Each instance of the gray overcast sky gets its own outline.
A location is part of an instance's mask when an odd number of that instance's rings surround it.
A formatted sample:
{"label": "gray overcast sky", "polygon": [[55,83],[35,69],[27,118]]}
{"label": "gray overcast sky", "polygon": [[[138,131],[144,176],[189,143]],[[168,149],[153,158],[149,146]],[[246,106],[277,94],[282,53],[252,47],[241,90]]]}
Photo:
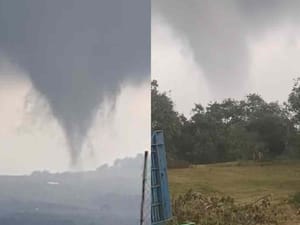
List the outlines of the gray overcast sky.
{"label": "gray overcast sky", "polygon": [[150,70],[150,0],[47,0],[43,1],[37,0],[12,1],[0,0],[0,131],[0,173],[16,173],[29,172],[34,169],[66,170],[71,163],[78,168],[91,168],[105,162],[110,162],[116,158],[141,152],[148,147],[150,124],[150,101],[149,96]]}
{"label": "gray overcast sky", "polygon": [[175,0],[152,0],[152,79],[158,80],[162,90],[169,90],[178,110],[188,115],[195,102],[205,104],[210,101],[231,97],[236,98],[242,98],[248,93],[253,92],[261,94],[266,100],[271,101],[277,100],[282,101],[286,100],[293,84],[293,79],[300,76],[300,15],[298,11],[300,7],[300,1],[262,0],[258,1],[236,0],[218,1],[204,0],[191,0],[187,1]]}

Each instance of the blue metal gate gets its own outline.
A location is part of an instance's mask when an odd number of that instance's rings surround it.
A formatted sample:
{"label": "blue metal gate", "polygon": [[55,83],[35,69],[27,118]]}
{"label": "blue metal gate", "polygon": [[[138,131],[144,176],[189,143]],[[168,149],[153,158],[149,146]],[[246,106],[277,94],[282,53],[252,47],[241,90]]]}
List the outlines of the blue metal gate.
{"label": "blue metal gate", "polygon": [[163,132],[161,131],[155,131],[152,133],[151,148],[151,207],[151,221],[152,225],[161,225],[165,222],[172,217],[171,206],[169,192],[167,172],[167,165],[165,148]]}

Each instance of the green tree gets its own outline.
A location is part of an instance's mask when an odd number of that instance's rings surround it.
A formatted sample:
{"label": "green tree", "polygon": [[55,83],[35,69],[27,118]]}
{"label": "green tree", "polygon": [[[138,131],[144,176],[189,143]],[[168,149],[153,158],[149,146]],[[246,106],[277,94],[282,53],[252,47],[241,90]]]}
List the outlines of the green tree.
{"label": "green tree", "polygon": [[294,125],[294,130],[289,132],[290,136],[289,143],[290,143],[290,147],[289,152],[292,156],[297,155],[295,156],[300,156],[300,77],[295,80],[291,93],[289,94],[287,106],[291,114],[291,119]]}
{"label": "green tree", "polygon": [[180,135],[181,128],[181,124],[180,119],[178,113],[174,109],[174,103],[170,98],[165,92],[161,93],[158,89],[158,83],[155,79],[151,83],[151,127],[152,131],[155,130],[164,130],[165,140],[167,148],[169,158],[175,157],[178,153],[178,149],[176,145],[175,141]]}
{"label": "green tree", "polygon": [[289,95],[288,100],[288,105],[290,110],[293,115],[293,119],[298,129],[299,129],[300,123],[300,77],[296,79],[294,85],[292,89],[292,91]]}
{"label": "green tree", "polygon": [[200,104],[196,104],[192,111],[191,118],[188,119],[183,115],[178,114],[174,109],[174,104],[171,98],[164,92],[159,92],[157,80],[152,81],[151,89],[152,103],[152,130],[163,129],[165,134],[168,155],[168,159],[176,159],[187,161],[191,163],[212,163],[247,159],[251,159],[254,152],[263,152],[265,157],[271,159],[280,157],[284,154],[288,157],[300,157],[300,132],[299,128],[300,124],[300,79],[298,79],[293,88],[292,92],[289,96],[288,103],[281,105],[277,102],[266,102],[259,94],[249,94],[242,100],[226,99],[220,102],[211,102],[205,108]]}

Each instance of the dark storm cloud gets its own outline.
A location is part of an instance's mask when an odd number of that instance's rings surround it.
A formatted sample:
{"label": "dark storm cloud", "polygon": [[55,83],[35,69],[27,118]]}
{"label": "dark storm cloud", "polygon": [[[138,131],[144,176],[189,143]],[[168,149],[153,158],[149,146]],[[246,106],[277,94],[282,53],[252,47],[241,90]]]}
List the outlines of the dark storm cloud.
{"label": "dark storm cloud", "polygon": [[6,56],[28,73],[36,89],[46,97],[50,104],[54,115],[59,121],[65,131],[70,148],[72,163],[75,164],[80,153],[85,135],[91,125],[95,112],[105,97],[115,98],[122,82],[139,82],[149,79],[150,71],[150,0],[144,0],[43,0],[30,0],[16,1],[0,0],[0,52]]}
{"label": "dark storm cloud", "polygon": [[294,23],[299,23],[300,14],[299,13],[300,1],[263,0],[253,0],[255,1],[241,0],[213,1],[209,0],[191,0],[187,1],[177,0],[154,0],[152,6],[153,6],[154,18],[158,14],[164,18],[170,26],[174,28],[179,35],[187,39],[192,48],[196,61],[201,67],[210,85],[217,90],[215,94],[219,97],[225,94],[233,95],[239,93],[242,89],[249,76],[250,58],[249,45],[249,38],[255,38],[262,33],[271,29],[275,26],[282,25],[287,22],[291,24]]}

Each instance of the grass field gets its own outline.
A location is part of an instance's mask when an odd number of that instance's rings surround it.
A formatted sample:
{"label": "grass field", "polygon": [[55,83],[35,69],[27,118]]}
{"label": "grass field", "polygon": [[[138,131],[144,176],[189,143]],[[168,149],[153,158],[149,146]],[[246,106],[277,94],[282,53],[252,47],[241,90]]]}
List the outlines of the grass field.
{"label": "grass field", "polygon": [[170,169],[168,173],[171,193],[172,197],[183,193],[191,189],[204,194],[213,194],[228,195],[235,198],[236,202],[245,203],[253,202],[257,199],[266,195],[272,195],[273,203],[280,204],[287,209],[287,214],[290,218],[290,222],[286,224],[295,224],[300,225],[300,216],[298,216],[296,211],[287,201],[296,193],[300,191],[300,161],[291,162],[283,161],[279,162],[266,162],[262,163],[248,162],[244,162],[226,163],[206,165],[198,165],[183,169]]}

